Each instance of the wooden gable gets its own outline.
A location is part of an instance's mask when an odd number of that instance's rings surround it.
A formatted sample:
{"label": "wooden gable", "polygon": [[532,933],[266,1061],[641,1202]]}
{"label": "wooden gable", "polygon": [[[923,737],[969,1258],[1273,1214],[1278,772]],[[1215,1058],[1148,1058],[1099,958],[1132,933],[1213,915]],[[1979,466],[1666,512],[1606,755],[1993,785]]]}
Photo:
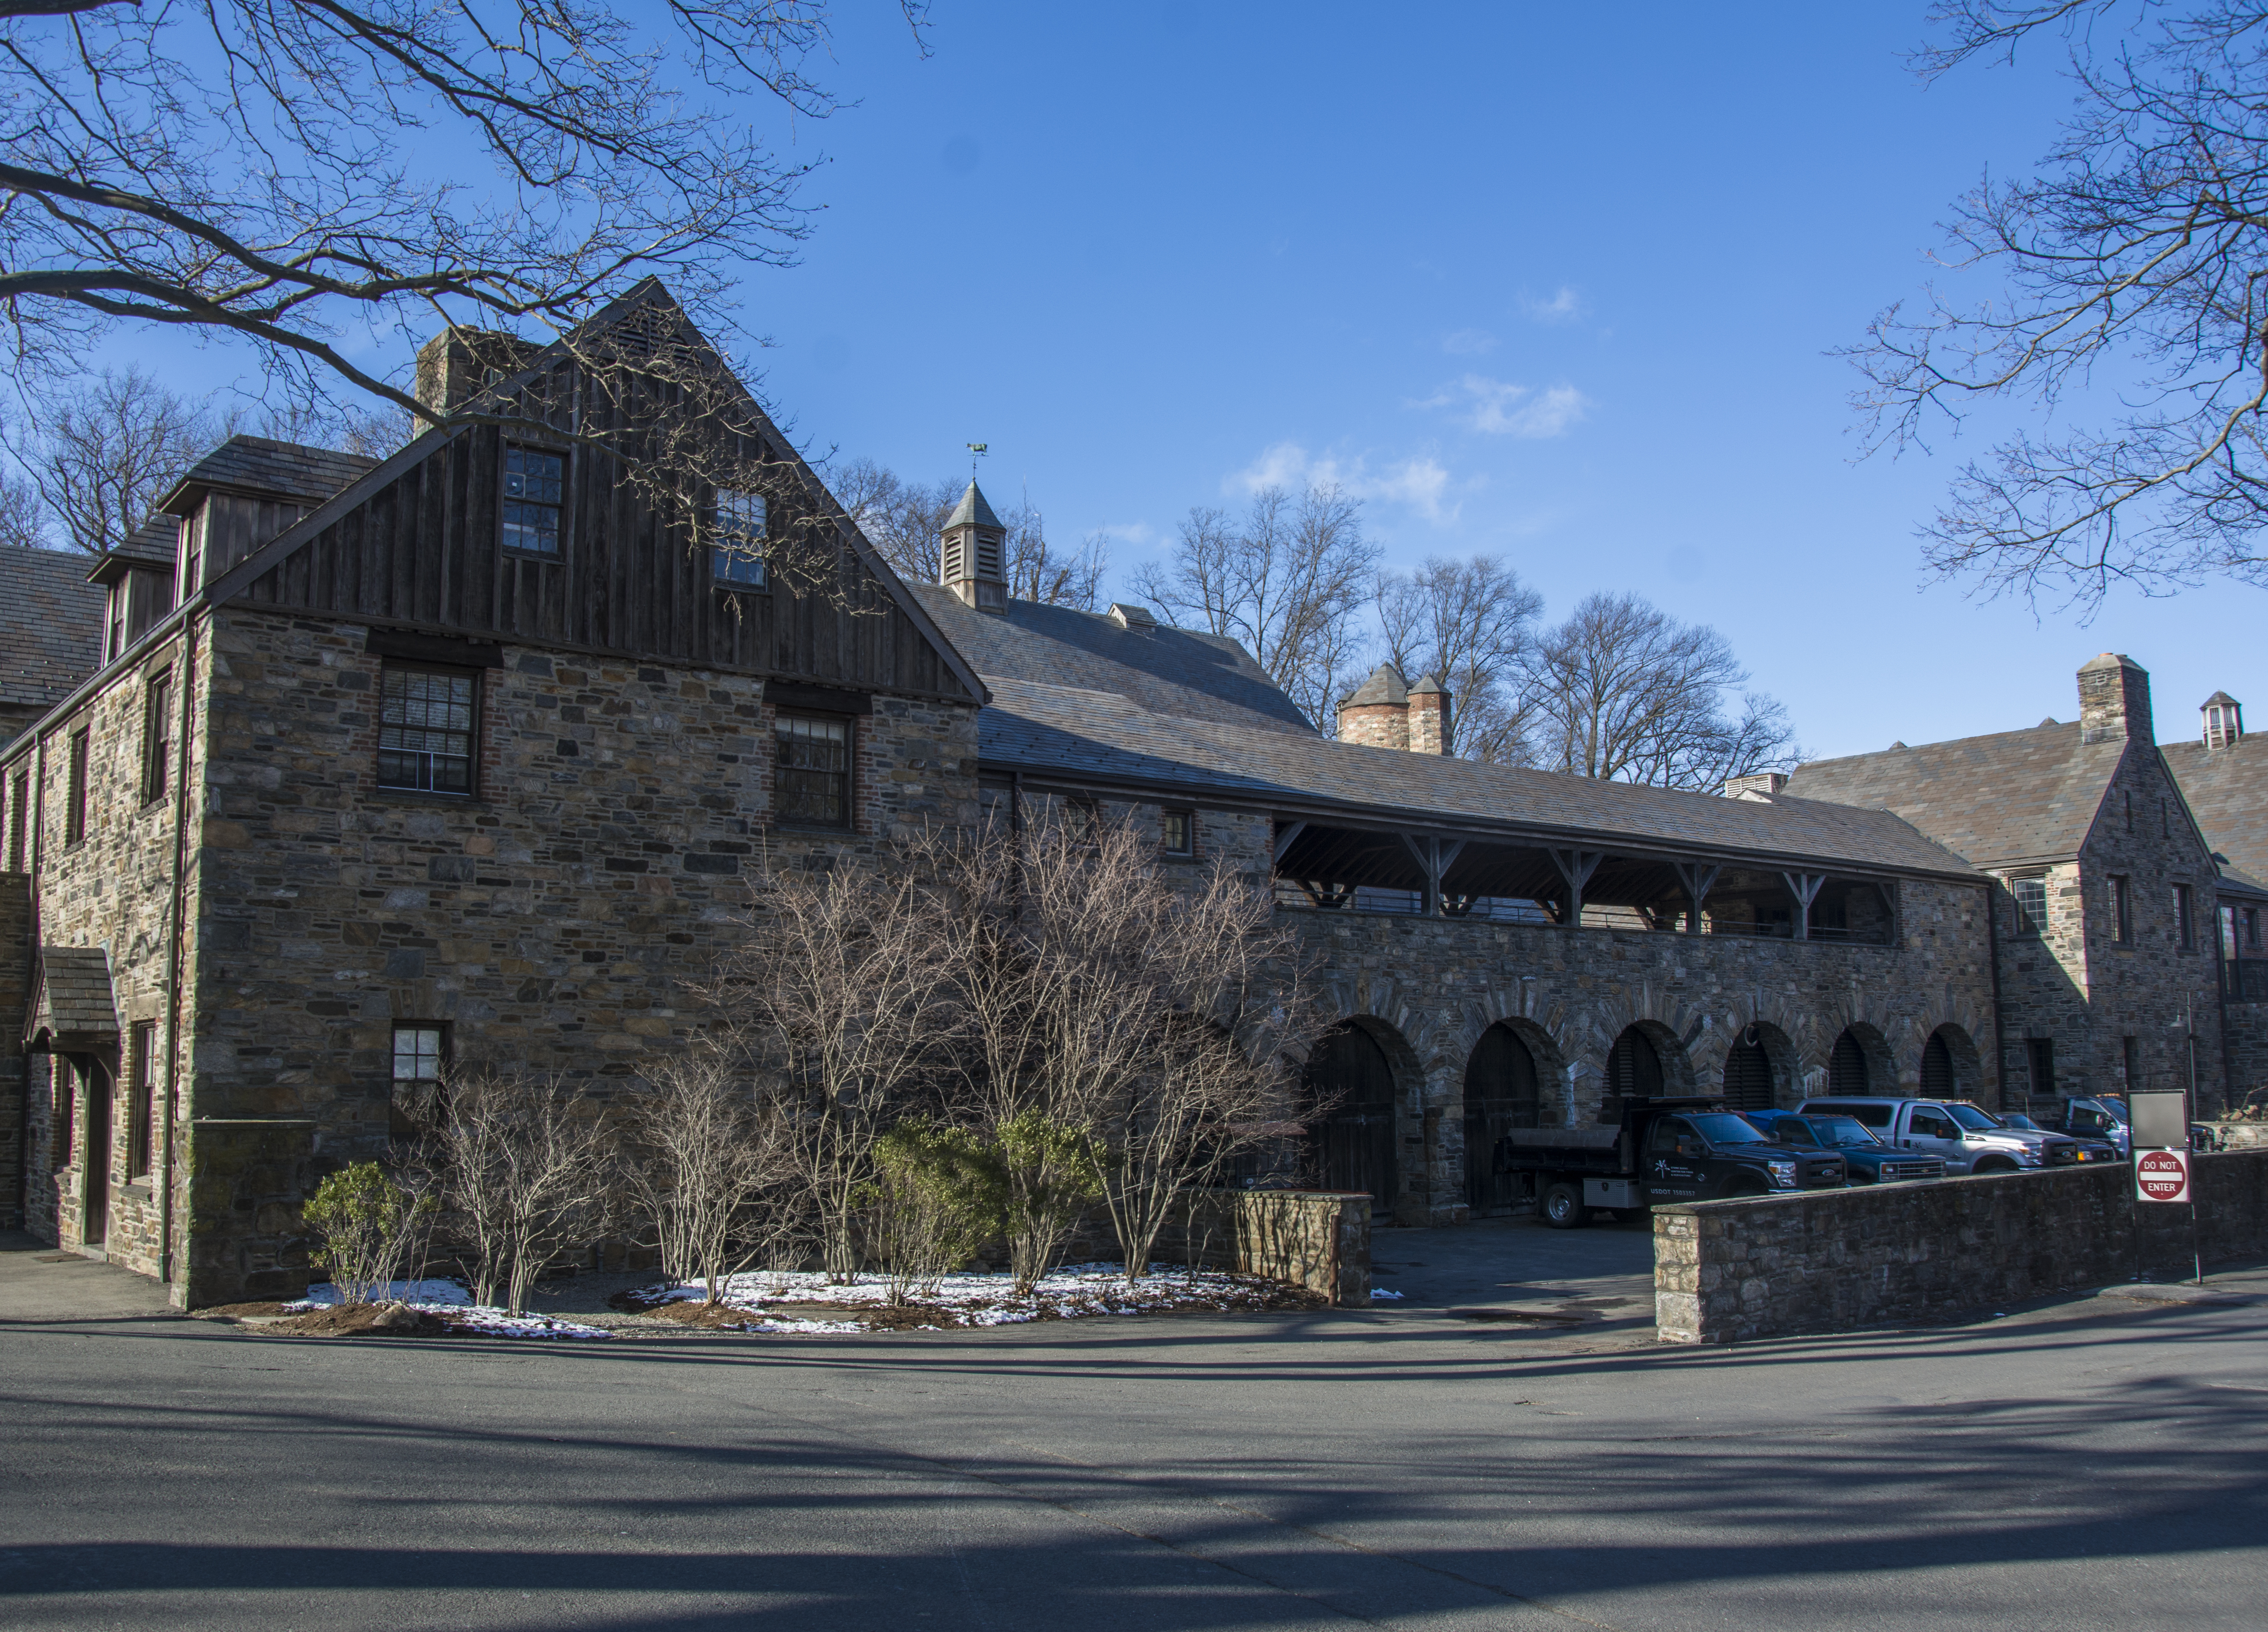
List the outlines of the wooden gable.
{"label": "wooden gable", "polygon": [[[215,585],[216,599],[291,611],[864,688],[981,701],[982,684],[761,410],[749,406],[765,458],[786,478],[769,496],[775,535],[799,528],[834,557],[831,581],[810,584],[775,572],[770,588],[755,592],[720,587],[691,526],[659,516],[612,452],[591,440],[614,407],[571,356],[556,347],[483,401],[482,421],[432,430],[254,555]],[[567,460],[559,552],[549,559],[505,549],[502,538],[505,450],[512,444],[540,446]]]}

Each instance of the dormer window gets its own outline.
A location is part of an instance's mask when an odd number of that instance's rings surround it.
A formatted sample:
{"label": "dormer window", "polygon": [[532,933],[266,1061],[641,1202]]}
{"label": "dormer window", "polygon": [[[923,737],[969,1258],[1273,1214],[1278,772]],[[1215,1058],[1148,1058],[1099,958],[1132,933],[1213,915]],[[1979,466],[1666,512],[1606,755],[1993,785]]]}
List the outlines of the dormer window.
{"label": "dormer window", "polygon": [[2204,743],[2208,751],[2227,748],[2241,739],[2243,733],[2240,704],[2225,693],[2217,693],[2202,707]]}
{"label": "dormer window", "polygon": [[[173,608],[173,585],[168,574],[161,569],[136,569],[118,572],[110,584],[105,661],[114,660]],[[115,570],[116,557],[113,557],[104,570]]]}

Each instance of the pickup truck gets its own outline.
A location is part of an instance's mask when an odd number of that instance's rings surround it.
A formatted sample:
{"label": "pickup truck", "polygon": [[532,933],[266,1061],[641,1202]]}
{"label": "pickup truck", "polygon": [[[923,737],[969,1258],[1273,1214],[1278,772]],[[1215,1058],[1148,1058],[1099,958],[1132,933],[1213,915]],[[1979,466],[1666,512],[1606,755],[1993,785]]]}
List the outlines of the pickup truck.
{"label": "pickup truck", "polygon": [[1832,1149],[1845,1159],[1848,1182],[1853,1186],[1943,1178],[1945,1170],[1941,1159],[1885,1144],[1866,1126],[1847,1116],[1803,1116],[1786,1112],[1749,1111],[1741,1114],[1776,1144]]}
{"label": "pickup truck", "polygon": [[1798,1114],[1849,1116],[1869,1128],[1889,1146],[1941,1158],[1947,1174],[1982,1174],[2073,1166],[2100,1159],[2096,1152],[2068,1136],[2008,1126],[1968,1101],[1881,1097],[1839,1097],[1804,1100]]}
{"label": "pickup truck", "polygon": [[1843,1187],[1846,1177],[1843,1158],[1828,1150],[1800,1151],[1769,1143],[1718,1099],[1679,1098],[1624,1101],[1618,1127],[1515,1129],[1500,1138],[1491,1156],[1496,1172],[1534,1174],[1542,1219],[1553,1228],[1583,1225],[1593,1209],[1619,1210],[1663,1203]]}

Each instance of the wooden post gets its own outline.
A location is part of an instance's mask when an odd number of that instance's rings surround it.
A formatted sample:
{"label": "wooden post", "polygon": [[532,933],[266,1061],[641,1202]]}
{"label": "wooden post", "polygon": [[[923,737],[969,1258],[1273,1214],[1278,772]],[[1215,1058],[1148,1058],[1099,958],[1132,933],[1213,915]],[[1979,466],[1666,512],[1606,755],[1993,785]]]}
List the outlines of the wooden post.
{"label": "wooden post", "polygon": [[1799,872],[1792,873],[1783,871],[1780,877],[1799,904],[1794,930],[1794,939],[1808,940],[1808,915],[1813,902],[1826,881],[1826,875]]}
{"label": "wooden post", "polygon": [[1550,849],[1547,852],[1566,884],[1568,897],[1562,927],[1580,927],[1584,888],[1604,857],[1602,852]]}

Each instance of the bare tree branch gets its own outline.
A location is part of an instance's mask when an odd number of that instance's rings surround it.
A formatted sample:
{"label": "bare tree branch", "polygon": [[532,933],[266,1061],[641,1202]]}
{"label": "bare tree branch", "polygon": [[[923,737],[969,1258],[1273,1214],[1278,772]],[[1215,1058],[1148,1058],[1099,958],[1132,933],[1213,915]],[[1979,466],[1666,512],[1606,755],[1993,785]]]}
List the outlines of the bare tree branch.
{"label": "bare tree branch", "polygon": [[1542,596],[1496,558],[1478,555],[1465,562],[1432,556],[1411,574],[1384,574],[1379,577],[1373,596],[1389,660],[1410,679],[1430,674],[1446,685],[1452,694],[1450,750],[1464,757],[1491,763],[1528,764],[1531,761],[1529,703],[1519,686],[1520,665],[1534,643],[1534,624],[1543,607]]}

